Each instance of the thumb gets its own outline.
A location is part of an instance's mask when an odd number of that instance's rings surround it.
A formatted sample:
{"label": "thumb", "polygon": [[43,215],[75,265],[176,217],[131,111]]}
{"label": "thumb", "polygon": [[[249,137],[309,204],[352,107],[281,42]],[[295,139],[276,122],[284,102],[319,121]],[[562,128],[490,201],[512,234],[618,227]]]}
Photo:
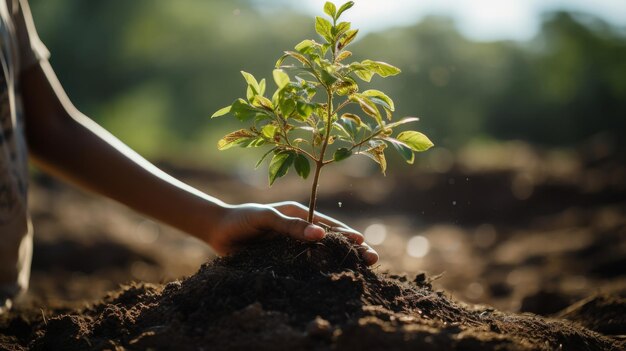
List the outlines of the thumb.
{"label": "thumb", "polygon": [[314,241],[321,240],[325,235],[325,230],[319,226],[308,222],[300,218],[294,217],[289,217],[282,214],[277,211],[273,211],[274,215],[269,220],[268,226],[279,233],[288,235],[296,239],[306,241]]}

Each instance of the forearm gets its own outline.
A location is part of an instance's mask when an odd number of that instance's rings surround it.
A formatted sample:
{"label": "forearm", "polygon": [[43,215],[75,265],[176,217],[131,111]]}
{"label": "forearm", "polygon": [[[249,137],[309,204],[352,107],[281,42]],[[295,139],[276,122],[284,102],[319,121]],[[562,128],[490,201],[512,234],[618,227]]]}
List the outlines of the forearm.
{"label": "forearm", "polygon": [[[177,180],[158,169],[73,107],[63,92],[48,64],[44,63],[41,67],[35,67],[23,74],[22,81],[30,93],[36,90],[37,94],[26,94],[24,98],[25,112],[27,116],[26,132],[31,158],[35,163],[46,171],[93,191],[110,197],[136,210],[205,240],[211,227],[210,223],[215,222],[224,210],[225,204]],[[37,101],[29,100],[31,96],[37,96]],[[36,119],[37,123],[28,123]]]}

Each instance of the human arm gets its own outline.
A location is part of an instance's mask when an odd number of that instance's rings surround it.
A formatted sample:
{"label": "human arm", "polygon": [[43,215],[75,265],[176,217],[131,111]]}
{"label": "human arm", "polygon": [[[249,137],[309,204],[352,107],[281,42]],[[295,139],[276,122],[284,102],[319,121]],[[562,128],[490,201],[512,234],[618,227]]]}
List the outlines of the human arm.
{"label": "human arm", "polygon": [[[254,204],[232,205],[225,203],[177,180],[154,166],[75,108],[65,93],[52,68],[46,60],[23,71],[20,76],[26,124],[26,134],[31,160],[45,171],[85,188],[118,201],[138,211],[190,234],[208,243],[220,254],[230,253],[242,242],[271,231],[287,234],[301,240],[320,240],[324,234],[324,229],[305,221],[306,211],[302,206],[294,203],[282,203],[267,205]],[[379,256],[363,242],[363,236],[342,223],[318,214],[315,220],[339,229],[361,246],[366,263],[373,264]]]}

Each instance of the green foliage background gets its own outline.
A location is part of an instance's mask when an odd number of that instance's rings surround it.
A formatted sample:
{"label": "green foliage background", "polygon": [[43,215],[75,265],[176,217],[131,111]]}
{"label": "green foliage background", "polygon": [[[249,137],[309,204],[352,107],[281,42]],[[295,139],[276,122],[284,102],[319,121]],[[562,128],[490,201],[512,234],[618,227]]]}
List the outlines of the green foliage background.
{"label": "green foliage background", "polygon": [[[229,119],[210,122],[209,115],[239,96],[245,87],[238,71],[245,70],[260,78],[269,78],[277,57],[302,39],[314,37],[313,18],[291,13],[268,14],[253,7],[248,1],[156,0],[30,0],[40,36],[52,53],[51,61],[72,100],[83,111],[140,152],[151,158],[177,158],[202,164],[225,157],[218,155],[215,145],[220,136],[233,128]],[[572,147],[599,133],[621,145],[626,143],[626,36],[624,28],[616,28],[584,14],[552,13],[545,16],[540,34],[530,42],[474,42],[462,37],[450,19],[431,17],[411,27],[398,28],[361,37],[352,47],[356,59],[374,58],[392,63],[404,70],[400,76],[374,82],[377,88],[384,91],[397,102],[397,116],[414,115],[421,117],[418,128],[428,134],[438,146],[455,149],[474,139],[519,139],[540,145]]]}

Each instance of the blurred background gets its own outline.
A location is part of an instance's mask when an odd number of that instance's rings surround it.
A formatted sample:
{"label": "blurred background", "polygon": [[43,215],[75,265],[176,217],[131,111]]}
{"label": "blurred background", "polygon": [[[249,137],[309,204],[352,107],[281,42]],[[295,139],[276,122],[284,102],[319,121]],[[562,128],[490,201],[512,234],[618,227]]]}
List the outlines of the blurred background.
{"label": "blurred background", "polygon": [[[359,228],[382,255],[379,271],[442,274],[436,284],[464,300],[492,304],[505,309],[550,314],[580,298],[599,291],[622,291],[626,285],[626,133],[626,4],[622,1],[519,1],[514,4],[495,1],[358,1],[345,18],[363,30],[351,50],[357,60],[367,58],[389,62],[403,70],[401,76],[373,80],[371,85],[386,92],[396,101],[396,116],[420,116],[417,128],[432,139],[437,147],[418,155],[412,167],[391,156],[387,178],[369,160],[352,157],[343,165],[324,169],[319,209]],[[289,175],[268,190],[266,169],[252,170],[262,150],[239,149],[217,152],[216,143],[221,136],[239,126],[233,118],[208,119],[213,112],[245,94],[245,84],[238,71],[245,70],[259,77],[270,77],[276,59],[304,38],[315,38],[313,16],[322,14],[323,1],[90,0],[29,0],[40,36],[51,52],[51,62],[75,106],[150,160],[200,189],[232,202],[307,201],[309,184]],[[35,171],[31,203],[37,238],[33,277],[33,298],[50,305],[92,299],[128,280],[162,281],[193,273],[212,253],[208,247],[111,202],[75,190]]]}

